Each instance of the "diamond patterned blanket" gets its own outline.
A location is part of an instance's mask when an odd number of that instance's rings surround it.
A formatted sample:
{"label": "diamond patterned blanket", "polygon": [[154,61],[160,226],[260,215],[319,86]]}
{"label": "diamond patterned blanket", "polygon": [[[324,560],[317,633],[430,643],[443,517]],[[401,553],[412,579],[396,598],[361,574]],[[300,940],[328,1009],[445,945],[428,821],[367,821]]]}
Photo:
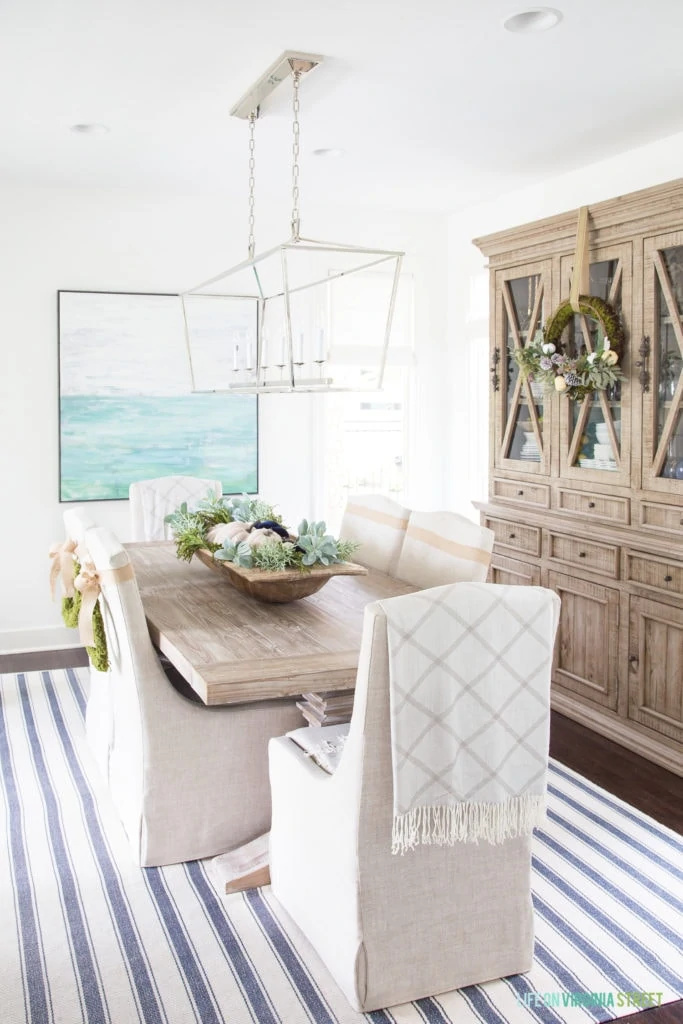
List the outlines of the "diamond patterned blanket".
{"label": "diamond patterned blanket", "polygon": [[544,588],[473,583],[459,583],[382,601],[388,630],[394,816],[391,852],[404,853],[420,844],[450,845],[463,841],[500,843],[517,835],[528,834],[544,821],[549,732],[550,676],[560,603],[556,594]]}

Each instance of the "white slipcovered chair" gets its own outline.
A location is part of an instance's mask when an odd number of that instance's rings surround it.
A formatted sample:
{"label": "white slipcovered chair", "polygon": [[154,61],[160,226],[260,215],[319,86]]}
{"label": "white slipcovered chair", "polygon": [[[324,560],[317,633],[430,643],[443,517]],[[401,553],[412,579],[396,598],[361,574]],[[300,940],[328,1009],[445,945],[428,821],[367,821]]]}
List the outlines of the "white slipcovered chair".
{"label": "white slipcovered chair", "polygon": [[171,529],[164,521],[166,516],[178,509],[184,501],[192,508],[196,506],[197,502],[209,497],[220,497],[222,493],[222,485],[220,481],[186,476],[170,476],[160,478],[144,480],[132,483],[129,488],[132,541],[155,541],[172,539]]}
{"label": "white slipcovered chair", "polygon": [[267,741],[302,723],[294,701],[273,701],[241,706],[209,708],[184,696],[168,681],[150,639],[140,595],[125,549],[110,531],[99,528],[88,530],[84,541],[101,581],[100,599],[110,662],[110,670],[92,683],[107,685],[112,714],[112,734],[106,773],[108,786],[128,836],[135,858],[143,866],[154,866],[213,856],[252,840],[268,830],[270,823]]}
{"label": "white slipcovered chair", "polygon": [[[326,772],[297,743],[310,751],[326,739],[337,740],[343,726],[296,730],[291,736],[271,740],[269,751],[273,806],[270,842],[270,866],[273,894],[312,944],[354,1009],[365,1012],[529,970],[532,964],[534,933],[530,883],[531,837],[520,835],[501,844],[458,842],[453,846],[421,845],[403,856],[392,854],[393,795],[387,619],[379,601],[366,607],[353,713],[347,738],[333,775]],[[548,636],[547,690],[549,685],[552,636]],[[549,708],[540,710],[541,722],[548,722]],[[334,756],[327,755],[327,767],[334,766]]]}
{"label": "white slipcovered chair", "polygon": [[340,530],[340,538],[361,544],[357,554],[353,556],[358,563],[394,576],[404,538],[410,511],[391,499],[381,494],[360,494],[350,496],[346,506]]}
{"label": "white slipcovered chair", "polygon": [[[85,720],[86,740],[100,772],[106,778],[112,735],[112,713],[107,676],[90,665],[90,684],[87,698]],[[76,557],[82,561],[87,557],[85,539],[87,532],[96,525],[85,508],[79,507],[64,510],[63,516],[66,536],[77,544]]]}
{"label": "white slipcovered chair", "polygon": [[446,511],[429,512],[411,511],[395,574],[400,579],[424,589],[459,582],[485,582],[488,572],[494,540],[494,532],[458,514]]}

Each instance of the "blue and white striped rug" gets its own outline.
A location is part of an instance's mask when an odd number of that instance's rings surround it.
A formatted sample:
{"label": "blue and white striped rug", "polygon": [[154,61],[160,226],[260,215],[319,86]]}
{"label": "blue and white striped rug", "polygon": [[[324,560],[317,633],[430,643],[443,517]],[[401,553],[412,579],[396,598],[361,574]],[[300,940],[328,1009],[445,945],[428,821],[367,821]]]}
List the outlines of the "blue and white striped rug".
{"label": "blue and white striped rug", "polygon": [[[0,754],[3,843],[0,852],[0,1024],[136,1024],[252,1024],[357,1024],[365,1018],[353,1012],[316,956],[265,889],[219,898],[201,862],[145,871],[132,864],[126,840],[85,745],[83,727],[87,672],[71,670],[0,676]],[[446,1024],[604,1021],[633,1012],[640,993],[651,993],[664,1004],[683,995],[681,948],[683,840],[679,837],[556,763],[552,769],[548,826],[536,839],[533,880],[537,932],[535,964],[531,973],[368,1014],[370,1022]]]}

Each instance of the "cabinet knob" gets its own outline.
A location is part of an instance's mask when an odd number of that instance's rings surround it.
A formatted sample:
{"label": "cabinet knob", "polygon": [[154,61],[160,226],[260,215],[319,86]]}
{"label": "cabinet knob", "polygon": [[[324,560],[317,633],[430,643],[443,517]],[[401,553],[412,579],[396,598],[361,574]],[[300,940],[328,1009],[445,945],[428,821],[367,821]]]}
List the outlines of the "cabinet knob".
{"label": "cabinet knob", "polygon": [[581,551],[578,553],[580,558],[585,558],[586,556],[586,552],[582,551]]}
{"label": "cabinet knob", "polygon": [[674,579],[673,578],[672,576],[667,574],[666,576],[665,574],[664,581],[666,582],[670,582]]}
{"label": "cabinet knob", "polygon": [[513,531],[509,535],[509,539],[515,539],[516,535]]}
{"label": "cabinet knob", "polygon": [[588,504],[588,508],[594,508],[595,506],[595,502],[593,501],[589,501]]}
{"label": "cabinet knob", "polygon": [[523,489],[519,489],[517,492],[518,497],[519,496],[522,496],[524,493]]}
{"label": "cabinet knob", "polygon": [[636,663],[638,660],[637,656],[634,654],[629,654],[628,659],[629,663]]}

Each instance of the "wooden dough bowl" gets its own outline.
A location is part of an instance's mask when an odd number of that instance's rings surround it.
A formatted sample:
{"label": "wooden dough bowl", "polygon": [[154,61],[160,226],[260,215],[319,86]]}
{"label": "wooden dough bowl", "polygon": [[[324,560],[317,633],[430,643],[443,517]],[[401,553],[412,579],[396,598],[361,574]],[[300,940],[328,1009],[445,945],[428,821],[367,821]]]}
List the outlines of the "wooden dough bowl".
{"label": "wooden dough bowl", "polygon": [[201,549],[196,552],[198,559],[217,573],[235,588],[255,599],[270,603],[288,603],[311,595],[318,591],[333,577],[339,575],[367,575],[367,568],[354,563],[343,562],[327,566],[316,566],[308,571],[291,570],[275,572],[240,567],[228,562],[216,561],[207,549]]}

